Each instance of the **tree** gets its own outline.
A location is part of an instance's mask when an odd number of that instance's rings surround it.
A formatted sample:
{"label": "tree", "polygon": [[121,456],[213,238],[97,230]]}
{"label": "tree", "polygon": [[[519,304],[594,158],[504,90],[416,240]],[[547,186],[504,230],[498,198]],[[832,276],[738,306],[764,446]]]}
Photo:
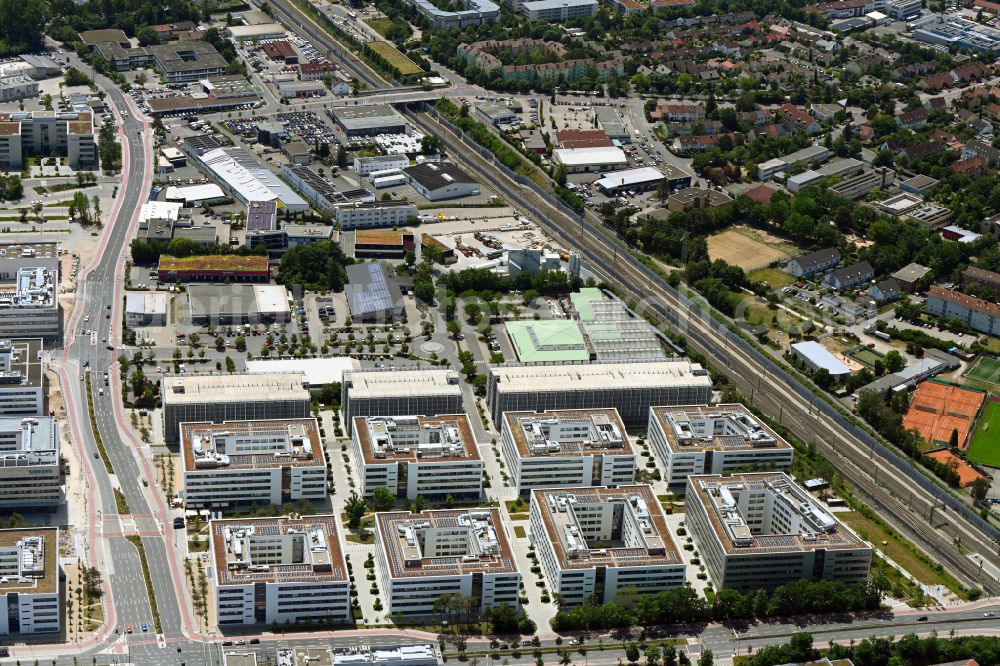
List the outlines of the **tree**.
{"label": "tree", "polygon": [[226,370],[229,374],[235,372],[235,363],[231,357],[227,355],[225,358],[225,362]]}
{"label": "tree", "polygon": [[990,484],[988,480],[982,477],[978,477],[974,481],[971,488],[971,495],[976,502],[984,502],[990,489]]}
{"label": "tree", "polygon": [[148,81],[148,77],[145,71],[141,71],[136,74],[134,81],[138,87],[143,88]]}
{"label": "tree", "polygon": [[638,647],[635,642],[630,642],[626,647],[625,651],[626,657],[629,663],[637,663],[640,657],[640,652]]}
{"label": "tree", "polygon": [[339,243],[323,242],[295,246],[283,254],[279,266],[278,283],[286,285],[301,284],[305,289],[317,291],[329,291],[340,292],[347,281],[345,266],[351,264],[352,260],[344,256]]}
{"label": "tree", "polygon": [[644,651],[644,655],[646,659],[647,666],[656,666],[660,659],[661,655],[661,650],[659,646],[654,644],[646,647]]}
{"label": "tree", "polygon": [[120,166],[121,160],[121,146],[117,139],[117,126],[113,124],[106,124],[101,127],[98,139],[98,151],[102,168],[106,171],[111,171],[116,169]]}
{"label": "tree", "polygon": [[425,502],[424,498],[419,494],[413,501],[411,505],[411,511],[414,513],[419,513],[423,510]]}
{"label": "tree", "polygon": [[348,526],[353,529],[357,529],[361,525],[361,521],[367,511],[368,506],[365,499],[352,492],[345,505],[345,512],[348,517]]}
{"label": "tree", "polygon": [[389,511],[394,507],[396,500],[396,496],[392,491],[385,487],[378,487],[374,489],[371,503],[374,511],[379,512]]}
{"label": "tree", "polygon": [[906,367],[906,361],[897,350],[891,350],[883,356],[882,361],[887,372],[891,373],[895,373],[900,371]]}
{"label": "tree", "polygon": [[461,331],[461,323],[457,320],[453,319],[447,322],[446,326],[449,333],[452,337],[457,337]]}
{"label": "tree", "polygon": [[336,158],[336,163],[339,168],[346,168],[348,164],[347,155],[347,151],[342,145],[338,147]]}
{"label": "tree", "polygon": [[150,26],[144,26],[137,29],[135,35],[139,42],[140,46],[148,46],[160,44],[161,40],[157,32]]}
{"label": "tree", "polygon": [[706,649],[702,654],[698,662],[699,666],[713,666],[714,662],[714,657],[713,653],[711,649]]}
{"label": "tree", "polygon": [[234,346],[237,351],[242,353],[246,351],[246,341],[244,336],[238,336],[234,342]]}
{"label": "tree", "polygon": [[428,134],[421,138],[421,152],[426,155],[440,153],[442,145],[440,138],[432,134]]}

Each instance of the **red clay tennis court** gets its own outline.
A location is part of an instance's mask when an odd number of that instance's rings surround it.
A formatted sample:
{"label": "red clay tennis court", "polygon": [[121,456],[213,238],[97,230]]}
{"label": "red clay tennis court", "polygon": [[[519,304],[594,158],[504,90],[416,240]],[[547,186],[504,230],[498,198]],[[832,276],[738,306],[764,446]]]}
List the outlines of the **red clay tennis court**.
{"label": "red clay tennis court", "polygon": [[925,456],[933,459],[947,466],[955,465],[955,470],[959,477],[959,485],[964,488],[973,484],[977,478],[987,478],[962,459],[946,449],[939,449],[925,454]]}
{"label": "red clay tennis court", "polygon": [[932,445],[948,445],[953,431],[957,429],[959,446],[964,449],[975,417],[987,396],[986,392],[977,391],[935,382],[923,382],[918,386],[903,422],[904,428],[916,430],[925,441]]}

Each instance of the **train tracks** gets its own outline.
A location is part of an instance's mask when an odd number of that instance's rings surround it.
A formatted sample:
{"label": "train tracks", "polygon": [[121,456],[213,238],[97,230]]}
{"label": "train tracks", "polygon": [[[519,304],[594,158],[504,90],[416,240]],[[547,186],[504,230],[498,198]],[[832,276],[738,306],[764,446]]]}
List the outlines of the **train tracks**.
{"label": "train tracks", "polygon": [[[481,173],[495,173],[493,184],[515,207],[537,213],[536,218],[551,236],[588,258],[589,266],[633,299],[643,312],[686,337],[690,345],[730,377],[737,389],[816,450],[836,465],[845,478],[869,498],[900,533],[918,543],[928,553],[950,568],[964,585],[981,586],[990,594],[1000,593],[1000,583],[982,575],[981,567],[966,556],[962,549],[971,549],[995,564],[999,560],[995,541],[953,511],[947,513],[940,498],[893,469],[875,450],[856,438],[826,413],[816,395],[807,400],[791,387],[794,379],[783,372],[780,376],[741,350],[718,330],[718,324],[705,316],[691,316],[690,306],[656,283],[638,261],[604,234],[600,221],[575,218],[559,210],[535,191],[514,181],[477,150],[469,148],[458,135],[425,114],[410,113],[416,125],[441,137],[454,159]],[[951,528],[951,535],[942,534],[941,527]],[[935,527],[932,518],[946,521]]]}

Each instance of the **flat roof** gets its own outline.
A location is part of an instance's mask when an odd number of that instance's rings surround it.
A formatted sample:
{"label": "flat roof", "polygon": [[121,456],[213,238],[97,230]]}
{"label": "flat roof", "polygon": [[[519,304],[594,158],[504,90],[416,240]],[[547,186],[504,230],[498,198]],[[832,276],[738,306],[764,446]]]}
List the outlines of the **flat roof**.
{"label": "flat roof", "polygon": [[616,408],[586,409],[532,411],[508,411],[503,413],[504,424],[510,433],[521,458],[554,457],[578,457],[598,455],[634,455],[635,451]]}
{"label": "flat roof", "polygon": [[[376,513],[377,541],[386,559],[390,578],[397,578],[470,575],[475,573],[492,574],[519,574],[503,525],[500,509],[495,506],[460,510],[436,510],[419,513],[401,512]],[[457,554],[451,549],[448,556],[425,556],[426,537],[434,537],[436,531],[446,532],[452,535],[464,532],[468,540],[468,547],[465,554]]]}
{"label": "flat roof", "polygon": [[356,370],[360,367],[360,362],[350,357],[326,357],[322,358],[298,359],[258,359],[246,361],[246,371],[251,374],[300,373],[305,377],[306,384],[310,387],[318,387],[331,383],[341,383],[344,373]]}
{"label": "flat roof", "polygon": [[347,131],[354,131],[366,129],[393,128],[405,125],[403,117],[390,106],[382,104],[362,105],[351,107],[343,107],[331,109],[330,113],[338,123]]}
{"label": "flat roof", "polygon": [[516,365],[491,366],[489,372],[499,379],[498,390],[504,392],[530,392],[550,390],[575,391],[589,391],[613,388],[649,388],[667,386],[699,386],[711,388],[712,384],[710,377],[701,365],[686,359],[673,359],[646,363],[604,363],[524,366]]}
{"label": "flat roof", "polygon": [[298,400],[309,401],[309,392],[304,386],[304,375],[297,373],[274,373],[272,374],[234,374],[199,376],[167,376],[162,379],[163,385],[162,397],[164,405],[257,401]]}
{"label": "flat roof", "polygon": [[[688,478],[687,503],[698,502],[709,517],[709,523],[727,555],[762,555],[780,553],[870,549],[867,545],[828,512],[824,510],[810,494],[793,482],[790,476],[784,473],[764,472],[728,476],[714,475],[693,475]],[[788,529],[776,530],[767,524],[749,527],[738,497],[744,493],[768,495],[776,502],[782,502],[795,521]]]}
{"label": "flat roof", "polygon": [[792,344],[791,348],[820,368],[825,369],[833,376],[838,376],[850,374],[850,369],[847,365],[819,343],[814,341],[807,341]]}
{"label": "flat roof", "polygon": [[348,391],[351,399],[366,399],[388,397],[445,395],[462,396],[458,373],[452,370],[430,369],[429,370],[353,371],[344,373],[344,382],[351,382]]}
{"label": "flat roof", "polygon": [[777,449],[792,449],[791,445],[764,423],[758,419],[741,403],[727,404],[666,407],[651,407],[651,414],[664,432],[667,445],[672,452],[721,451]]}
{"label": "flat roof", "polygon": [[263,272],[268,271],[268,258],[264,256],[246,255],[200,255],[181,258],[177,258],[162,254],[159,259],[158,271],[246,271]]}
{"label": "flat roof", "polygon": [[563,319],[551,320],[520,320],[506,322],[505,327],[511,339],[519,360],[524,363],[586,361],[590,356],[582,333],[576,321]]}
{"label": "flat roof", "polygon": [[430,463],[481,459],[468,417],[464,414],[430,416],[408,416],[410,415],[354,417],[353,435],[359,443],[365,464],[374,465],[403,461]]}
{"label": "flat roof", "polygon": [[408,235],[412,236],[412,232],[405,232],[396,230],[376,229],[358,229],[355,233],[355,246],[360,245],[380,245],[403,246],[404,242],[404,235]]}
{"label": "flat roof", "polygon": [[126,292],[125,297],[125,307],[126,313],[133,313],[147,315],[157,315],[161,314],[165,315],[167,311],[167,292]]}
{"label": "flat roof", "polygon": [[589,321],[597,318],[594,308],[594,303],[600,302],[606,300],[604,294],[599,288],[593,287],[584,287],[575,292],[570,294],[570,300],[573,307],[581,321]]}
{"label": "flat roof", "polygon": [[[532,491],[532,501],[538,508],[548,539],[552,543],[560,569],[576,569],[596,567],[637,568],[684,564],[668,528],[660,502],[649,485],[631,485],[614,488],[594,487],[567,489],[537,489]],[[587,515],[587,509],[592,507],[606,518],[607,514],[603,509],[609,504],[622,505],[622,511],[613,513],[621,523],[621,528],[609,531],[621,534],[620,540],[589,544],[584,534],[593,531],[592,523],[593,517]]]}
{"label": "flat roof", "polygon": [[43,387],[44,373],[42,360],[43,344],[41,339],[0,339],[0,393],[5,389],[34,388]]}
{"label": "flat roof", "polygon": [[553,157],[559,162],[568,166],[602,165],[609,164],[627,164],[628,162],[624,152],[618,147],[597,147],[566,149],[553,149]]}
{"label": "flat roof", "polygon": [[609,189],[617,187],[625,187],[663,180],[665,176],[660,170],[653,167],[640,167],[642,168],[630,169],[604,173],[602,178],[596,181],[597,186]]}
{"label": "flat roof", "polygon": [[17,570],[0,568],[0,577],[4,578],[6,582],[0,582],[0,596],[8,593],[29,594],[54,594],[58,589],[58,528],[21,528],[0,530],[0,551],[10,552],[15,551],[19,554],[15,560],[7,560],[12,563],[16,562]]}
{"label": "flat roof", "polygon": [[[266,468],[323,466],[325,462],[320,434],[316,419],[302,419],[224,421],[220,424],[209,422],[184,422],[180,424],[180,446],[186,472],[209,472]],[[261,441],[260,445],[254,445],[254,441]]]}
{"label": "flat roof", "polygon": [[179,199],[189,202],[194,202],[225,198],[225,193],[219,185],[210,183],[182,187],[172,186],[168,187],[165,194],[166,199],[170,200]]}
{"label": "flat roof", "polygon": [[264,200],[277,200],[280,206],[286,206],[295,210],[308,208],[307,203],[291,187],[263,165],[253,153],[244,148],[214,148],[202,154],[200,159],[216,178],[223,181],[245,201]]}
{"label": "flat roof", "polygon": [[[348,578],[337,525],[337,517],[332,515],[316,515],[297,518],[283,517],[251,518],[213,520],[208,524],[217,585],[248,585],[256,583],[346,582]],[[284,553],[301,553],[301,557],[294,561],[275,563],[274,550],[266,546],[289,542],[296,539],[302,540],[301,548],[283,548]],[[259,543],[266,552],[268,564],[254,564],[255,548]]]}
{"label": "flat roof", "polygon": [[284,27],[278,23],[273,22],[253,25],[240,25],[228,26],[226,29],[233,38],[240,39],[250,38],[254,36],[258,36],[272,34],[282,34],[286,32]]}

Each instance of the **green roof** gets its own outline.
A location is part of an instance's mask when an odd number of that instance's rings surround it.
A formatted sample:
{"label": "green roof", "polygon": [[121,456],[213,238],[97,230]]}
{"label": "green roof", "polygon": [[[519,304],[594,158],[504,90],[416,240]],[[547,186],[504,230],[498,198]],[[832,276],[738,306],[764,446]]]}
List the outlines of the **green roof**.
{"label": "green roof", "polygon": [[506,327],[520,361],[525,363],[552,362],[585,361],[590,358],[582,333],[575,321],[562,319],[557,320],[523,321],[507,322]]}
{"label": "green roof", "polygon": [[596,288],[582,288],[577,292],[570,295],[570,299],[573,306],[582,321],[592,321],[595,317],[594,312],[590,304],[595,301],[599,301],[605,299],[600,289]]}

